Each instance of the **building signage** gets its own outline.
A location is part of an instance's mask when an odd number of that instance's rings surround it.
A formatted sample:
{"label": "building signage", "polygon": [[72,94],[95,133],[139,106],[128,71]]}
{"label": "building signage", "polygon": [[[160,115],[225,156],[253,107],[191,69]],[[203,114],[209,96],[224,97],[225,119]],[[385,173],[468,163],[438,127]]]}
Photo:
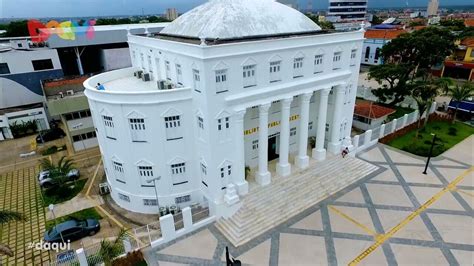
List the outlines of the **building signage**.
{"label": "building signage", "polygon": [[[87,39],[91,40],[95,37],[94,30],[95,20],[90,20],[85,22],[81,25],[76,21],[67,21],[59,22],[55,20],[52,20],[45,24],[44,24],[38,20],[29,20],[27,24],[28,26],[28,30],[33,42],[43,42],[48,40],[50,36],[56,34],[62,39],[67,40],[75,40],[77,36],[81,35],[85,35]],[[41,30],[46,29],[48,30]]]}

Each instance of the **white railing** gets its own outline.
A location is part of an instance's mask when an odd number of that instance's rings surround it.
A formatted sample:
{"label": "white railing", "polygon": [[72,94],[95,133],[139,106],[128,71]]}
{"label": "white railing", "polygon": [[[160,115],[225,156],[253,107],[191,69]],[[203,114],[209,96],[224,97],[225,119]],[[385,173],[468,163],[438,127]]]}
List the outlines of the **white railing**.
{"label": "white railing", "polygon": [[[369,130],[361,134],[357,135],[352,138],[352,142],[354,147],[350,154],[356,155],[355,154],[364,150],[378,143],[379,139],[380,139],[401,129],[405,127],[418,121],[419,117],[418,110],[417,110],[409,114],[406,114],[402,117],[393,120],[387,123],[383,124],[379,127]],[[436,107],[436,101],[431,106],[429,110],[429,114],[435,113]],[[421,118],[426,117],[426,111],[425,113]]]}

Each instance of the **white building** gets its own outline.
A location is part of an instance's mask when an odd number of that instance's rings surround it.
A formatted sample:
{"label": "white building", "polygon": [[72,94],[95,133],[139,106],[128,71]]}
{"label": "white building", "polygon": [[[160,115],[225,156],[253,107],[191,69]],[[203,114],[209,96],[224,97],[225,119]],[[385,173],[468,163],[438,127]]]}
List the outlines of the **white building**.
{"label": "white building", "polygon": [[368,0],[329,0],[329,4],[327,16],[330,17],[336,17],[338,22],[343,21],[361,21],[365,20],[365,18],[367,11],[367,5]]}
{"label": "white building", "polygon": [[439,4],[439,0],[430,0],[428,4],[427,13],[428,16],[437,16],[438,12]]}
{"label": "white building", "polygon": [[[263,186],[272,182],[272,174],[290,176],[292,168],[306,168],[310,159],[324,160],[326,151],[337,154],[346,146],[351,147],[351,128],[364,32],[322,33],[320,27],[298,11],[271,0],[228,0],[224,1],[210,1],[181,16],[156,35],[143,36],[129,35],[129,42],[133,67],[109,72],[92,77],[84,82],[89,103],[113,198],[121,207],[135,212],[157,213],[157,206],[184,205],[207,201],[213,213],[219,216],[231,214],[240,198],[248,193],[245,166],[251,166],[255,182]],[[308,137],[316,137],[316,148],[308,150]],[[269,167],[268,161],[278,159],[276,170]],[[104,84],[105,90],[96,90],[96,83]],[[155,183],[146,181],[160,177]]]}
{"label": "white building", "polygon": [[178,14],[176,8],[168,8],[166,11],[166,18],[171,21],[175,20],[178,16]]}
{"label": "white building", "polygon": [[379,65],[383,63],[383,59],[381,53],[383,47],[392,40],[396,38],[400,35],[407,32],[402,29],[368,29],[365,33],[365,38],[363,47],[362,52],[362,64],[373,65]]}

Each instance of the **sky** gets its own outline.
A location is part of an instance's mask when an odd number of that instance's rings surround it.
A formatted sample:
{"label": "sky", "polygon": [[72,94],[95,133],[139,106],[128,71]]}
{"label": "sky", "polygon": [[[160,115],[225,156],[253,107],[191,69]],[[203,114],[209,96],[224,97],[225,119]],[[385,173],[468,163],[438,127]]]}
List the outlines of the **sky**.
{"label": "sky", "polygon": [[[0,18],[20,18],[59,17],[103,16],[118,15],[159,14],[164,13],[164,9],[172,7],[177,8],[180,13],[184,12],[206,1],[207,0],[0,0]],[[402,7],[406,6],[406,1],[411,7],[427,6],[428,0],[372,0],[368,0],[370,8],[383,7]],[[472,0],[440,0],[440,5],[472,5]],[[313,0],[313,5],[315,9],[326,9],[328,0]],[[298,0],[301,6],[307,6],[307,0]]]}

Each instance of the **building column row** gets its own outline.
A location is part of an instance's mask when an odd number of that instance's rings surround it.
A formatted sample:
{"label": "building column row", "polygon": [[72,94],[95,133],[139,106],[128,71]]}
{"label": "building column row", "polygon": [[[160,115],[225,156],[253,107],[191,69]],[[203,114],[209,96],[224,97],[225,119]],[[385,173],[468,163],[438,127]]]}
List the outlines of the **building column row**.
{"label": "building column row", "polygon": [[324,147],[326,127],[327,114],[328,102],[328,97],[330,90],[329,88],[318,91],[319,98],[318,121],[317,125],[316,140],[315,148],[312,151],[312,157],[319,161],[326,159],[326,151]]}
{"label": "building column row", "polygon": [[266,103],[259,106],[259,138],[258,143],[259,147],[258,151],[259,155],[258,162],[259,162],[258,167],[258,172],[256,176],[256,180],[258,184],[262,185],[262,186],[270,184],[271,180],[271,175],[268,169],[268,114],[271,103]]}
{"label": "building column row", "polygon": [[280,101],[281,103],[280,141],[279,157],[279,161],[276,168],[277,173],[282,176],[286,176],[290,175],[291,171],[291,166],[288,161],[289,157],[289,149],[290,127],[290,113],[291,103],[294,98],[287,98]]}

